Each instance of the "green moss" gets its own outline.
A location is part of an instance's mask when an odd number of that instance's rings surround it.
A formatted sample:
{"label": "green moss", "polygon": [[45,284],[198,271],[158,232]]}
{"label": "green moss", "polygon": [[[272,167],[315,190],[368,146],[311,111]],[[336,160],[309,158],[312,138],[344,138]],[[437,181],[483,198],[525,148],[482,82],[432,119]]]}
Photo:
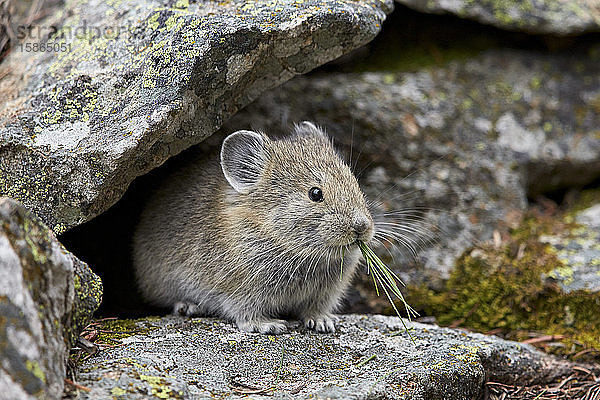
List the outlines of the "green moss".
{"label": "green moss", "polygon": [[460,43],[462,42],[458,42],[444,48],[440,48],[434,42],[427,44],[419,43],[407,44],[402,49],[387,52],[381,51],[364,61],[353,64],[352,68],[352,72],[383,71],[392,71],[397,72],[414,71],[441,66],[449,62],[465,60],[469,59],[494,46],[493,42],[486,39],[482,39],[478,41]]}
{"label": "green moss", "polygon": [[[443,291],[435,292],[424,286],[408,288],[407,302],[424,314],[436,316],[439,324],[465,327],[476,331],[485,332],[498,329],[510,339],[525,340],[532,331],[549,335],[563,335],[563,346],[552,347],[552,351],[572,357],[582,350],[600,348],[600,293],[591,293],[586,291],[562,292],[558,286],[543,278],[559,271],[570,271],[560,260],[550,246],[540,241],[540,236],[575,229],[576,225],[563,216],[551,217],[540,215],[530,215],[519,228],[512,231],[509,240],[498,249],[491,244],[485,244],[464,254],[458,261]],[[583,193],[582,202],[588,204],[596,195]],[[600,354],[592,351],[587,354]]]}

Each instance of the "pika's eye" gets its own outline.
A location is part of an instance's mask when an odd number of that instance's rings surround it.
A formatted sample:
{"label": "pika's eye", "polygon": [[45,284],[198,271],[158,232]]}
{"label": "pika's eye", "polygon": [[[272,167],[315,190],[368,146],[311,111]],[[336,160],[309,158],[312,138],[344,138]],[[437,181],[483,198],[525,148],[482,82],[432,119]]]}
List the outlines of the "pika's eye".
{"label": "pika's eye", "polygon": [[321,189],[317,187],[313,187],[309,190],[308,194],[310,199],[315,202],[322,202],[323,200],[323,193]]}

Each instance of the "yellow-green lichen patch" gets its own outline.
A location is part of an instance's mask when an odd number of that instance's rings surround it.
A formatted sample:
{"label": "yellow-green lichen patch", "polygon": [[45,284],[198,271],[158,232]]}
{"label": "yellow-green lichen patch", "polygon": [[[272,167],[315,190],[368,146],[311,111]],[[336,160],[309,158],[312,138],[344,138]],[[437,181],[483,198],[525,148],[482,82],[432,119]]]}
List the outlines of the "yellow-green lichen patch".
{"label": "yellow-green lichen patch", "polygon": [[177,393],[170,389],[167,382],[164,377],[147,375],[140,374],[139,378],[150,385],[151,389],[152,396],[163,399],[173,399],[182,398],[181,394]]}
{"label": "yellow-green lichen patch", "polygon": [[452,350],[451,356],[457,361],[465,364],[469,364],[473,366],[479,365],[480,359],[478,355],[479,347],[474,345],[458,345],[449,349]]}
{"label": "yellow-green lichen patch", "polygon": [[122,396],[128,393],[127,392],[127,391],[119,387],[115,387],[111,389],[111,395],[116,396]]}
{"label": "yellow-green lichen patch", "polygon": [[47,233],[40,227],[38,222],[31,220],[27,215],[22,222],[25,233],[24,239],[28,245],[34,261],[39,264],[44,264],[48,261],[47,254],[50,249],[50,239]]}
{"label": "yellow-green lichen patch", "polygon": [[511,339],[522,340],[530,339],[532,334],[541,335],[552,335],[559,344],[546,349],[578,359],[583,355],[600,358],[600,293],[578,290],[566,293],[551,279],[546,278],[554,271],[565,271],[565,265],[547,243],[540,242],[540,236],[552,234],[576,227],[561,216],[552,216],[532,212],[518,229],[512,231],[510,237],[499,247],[489,244],[484,244],[466,253],[458,261],[443,291],[435,292],[423,286],[408,288],[407,302],[427,315],[434,315],[441,325],[460,326],[482,332],[494,331]]}
{"label": "yellow-green lichen patch", "polygon": [[[122,339],[135,335],[146,335],[157,328],[150,321],[155,320],[156,316],[143,319],[138,320],[122,319],[122,320],[110,318],[100,319],[90,322],[82,331],[80,336],[93,342],[101,349],[113,347],[121,344]],[[78,365],[93,357],[90,354],[82,350],[71,351],[70,360],[73,364]],[[127,363],[134,365],[134,360],[128,358]]]}
{"label": "yellow-green lichen patch", "polygon": [[75,335],[79,335],[85,328],[88,324],[94,311],[99,307],[102,299],[103,287],[101,279],[90,269],[88,265],[74,258],[74,275],[75,303],[73,309],[72,322],[68,332],[71,337],[73,344],[76,339]]}
{"label": "yellow-green lichen patch", "polygon": [[145,335],[157,328],[150,323],[145,319],[136,320],[124,319],[106,319],[102,320],[98,320],[98,340],[110,343],[111,342],[117,342],[121,339],[135,335]]}
{"label": "yellow-green lichen patch", "polygon": [[[184,40],[185,50],[173,51],[173,38],[166,39],[162,33],[168,32],[177,36],[187,36],[199,23],[194,13],[189,10],[189,1],[179,0],[174,7],[153,8],[150,4],[137,10],[138,20],[127,22],[138,26],[126,31],[120,28],[114,31],[98,31],[92,28],[84,30],[84,34],[74,32],[72,27],[85,26],[85,21],[80,21],[75,13],[55,35],[52,40],[60,45],[68,37],[68,51],[58,53],[54,61],[49,68],[49,75],[57,80],[68,82],[86,74],[88,64],[94,64],[119,57],[119,64],[114,66],[116,69],[139,70],[144,75],[142,79],[143,87],[156,87],[158,76],[154,76],[155,70],[162,71],[161,76],[181,76],[181,71],[176,69],[200,54],[197,50],[191,49],[196,42],[195,38],[191,40]],[[85,105],[79,103],[54,105],[43,111],[42,116],[43,122],[50,125],[57,123],[65,118],[87,121],[95,107],[98,95],[96,90],[87,93],[87,111]],[[114,2],[107,5],[113,8],[106,11],[115,11],[117,7],[121,7],[121,2]],[[125,21],[114,21],[115,26],[124,26]],[[119,47],[124,47],[127,52],[119,52]],[[75,10],[82,5],[73,5]],[[52,97],[53,93],[49,92],[47,97]],[[169,71],[170,75],[161,70]],[[112,16],[116,13],[108,12]]]}
{"label": "yellow-green lichen patch", "polygon": [[40,367],[38,363],[36,361],[28,360],[25,362],[27,370],[28,370],[37,378],[44,383],[46,383],[46,377],[43,371]]}
{"label": "yellow-green lichen patch", "polygon": [[91,82],[91,78],[85,75],[80,75],[71,83],[55,87],[50,90],[47,95],[47,106],[41,113],[41,117],[40,122],[46,126],[55,124],[66,121],[74,122],[77,121],[87,122],[95,109],[98,101],[98,96],[97,89]]}

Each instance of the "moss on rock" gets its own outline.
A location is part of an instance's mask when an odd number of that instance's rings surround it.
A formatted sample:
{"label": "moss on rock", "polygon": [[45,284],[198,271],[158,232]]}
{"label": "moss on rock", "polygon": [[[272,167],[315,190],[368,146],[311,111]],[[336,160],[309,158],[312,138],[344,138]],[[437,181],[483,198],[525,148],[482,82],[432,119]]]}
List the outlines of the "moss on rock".
{"label": "moss on rock", "polygon": [[[563,232],[576,231],[579,227],[573,220],[571,211],[552,216],[532,210],[520,227],[511,231],[500,246],[486,243],[464,254],[458,261],[443,291],[435,292],[423,286],[409,288],[408,301],[412,306],[434,316],[441,325],[461,326],[482,332],[495,331],[517,340],[529,339],[532,332],[554,336],[553,342],[561,341],[562,345],[548,347],[547,350],[577,359],[584,355],[600,358],[600,293],[586,290],[577,290],[565,293],[552,277],[552,272],[570,269],[548,244],[539,239],[546,235],[555,235]],[[582,204],[591,204],[600,200],[600,192],[585,192],[573,210],[582,210]]]}

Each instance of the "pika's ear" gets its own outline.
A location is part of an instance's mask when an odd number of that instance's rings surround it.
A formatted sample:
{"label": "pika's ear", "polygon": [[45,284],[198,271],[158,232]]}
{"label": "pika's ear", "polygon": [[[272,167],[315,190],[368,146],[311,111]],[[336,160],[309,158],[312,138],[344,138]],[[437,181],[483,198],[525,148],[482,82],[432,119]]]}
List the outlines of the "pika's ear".
{"label": "pika's ear", "polygon": [[303,121],[294,125],[294,133],[299,136],[311,136],[328,140],[328,137],[324,130],[320,128],[313,123],[309,121]]}
{"label": "pika's ear", "polygon": [[245,194],[250,192],[252,188],[258,181],[264,168],[266,160],[265,143],[268,139],[265,136],[255,132],[244,130],[231,133],[223,142],[220,155],[222,169],[226,179],[229,183],[237,192]]}

